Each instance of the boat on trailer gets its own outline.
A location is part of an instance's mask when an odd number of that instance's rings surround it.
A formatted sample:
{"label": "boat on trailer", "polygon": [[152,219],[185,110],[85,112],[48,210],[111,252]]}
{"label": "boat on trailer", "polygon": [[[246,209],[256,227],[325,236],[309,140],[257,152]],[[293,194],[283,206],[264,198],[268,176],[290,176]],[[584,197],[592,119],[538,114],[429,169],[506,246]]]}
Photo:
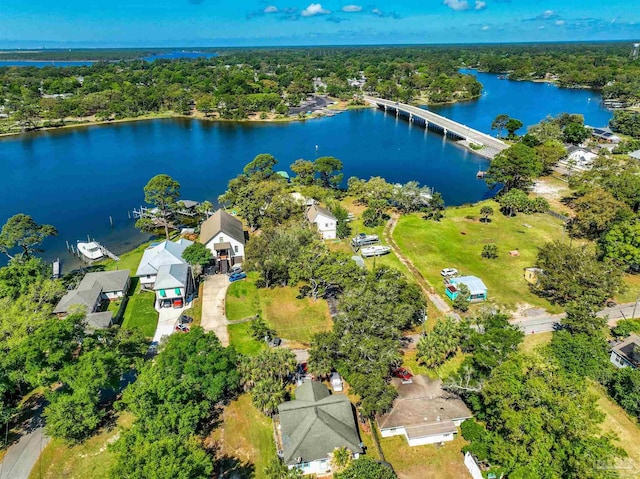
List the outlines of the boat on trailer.
{"label": "boat on trailer", "polygon": [[103,251],[100,245],[96,242],[77,242],[77,250],[86,258],[92,261],[100,259],[105,256]]}
{"label": "boat on trailer", "polygon": [[371,257],[384,255],[390,253],[391,249],[389,246],[377,245],[362,248],[361,253],[362,257]]}

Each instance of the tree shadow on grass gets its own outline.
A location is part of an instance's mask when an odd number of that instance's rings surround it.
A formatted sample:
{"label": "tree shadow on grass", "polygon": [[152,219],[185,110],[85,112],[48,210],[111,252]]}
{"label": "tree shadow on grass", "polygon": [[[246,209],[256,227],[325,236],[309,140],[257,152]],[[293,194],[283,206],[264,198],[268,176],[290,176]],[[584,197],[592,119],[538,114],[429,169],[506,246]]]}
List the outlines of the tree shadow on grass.
{"label": "tree shadow on grass", "polygon": [[242,461],[234,456],[224,455],[217,458],[215,467],[216,473],[216,477],[220,479],[251,479],[255,477],[255,466],[251,463]]}

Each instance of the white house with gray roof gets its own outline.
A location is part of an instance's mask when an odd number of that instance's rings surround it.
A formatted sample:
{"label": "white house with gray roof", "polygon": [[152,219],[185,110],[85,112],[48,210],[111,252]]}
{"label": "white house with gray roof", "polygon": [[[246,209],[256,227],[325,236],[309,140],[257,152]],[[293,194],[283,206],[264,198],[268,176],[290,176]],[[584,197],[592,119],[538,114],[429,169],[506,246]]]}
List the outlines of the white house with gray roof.
{"label": "white house with gray roof", "polygon": [[218,263],[218,268],[221,272],[225,272],[232,266],[243,262],[245,253],[245,244],[246,240],[243,225],[240,220],[221,209],[219,209],[201,225],[200,242],[210,249],[214,257]]}
{"label": "white house with gray roof", "polygon": [[145,289],[156,291],[156,307],[183,306],[193,289],[194,284],[189,266],[182,257],[184,250],[194,243],[184,238],[174,242],[167,240],[146,249],[137,270],[136,275],[140,280],[141,286]]}
{"label": "white house with gray roof", "polygon": [[278,415],[275,419],[276,429],[276,437],[278,453],[289,468],[298,468],[305,474],[322,474],[330,471],[330,455],[337,448],[345,447],[351,451],[356,458],[363,452],[352,405],[347,397],[341,394],[331,395],[327,387],[316,381],[307,381],[296,388],[294,401],[285,402],[278,407]]}
{"label": "white house with gray roof", "polygon": [[618,368],[629,367],[636,369],[640,367],[640,336],[633,334],[623,341],[617,344],[612,348],[610,358],[611,363]]}
{"label": "white house with gray roof", "polygon": [[306,212],[306,217],[309,222],[315,224],[323,239],[337,239],[337,218],[328,210],[316,204],[314,204],[308,208]]}

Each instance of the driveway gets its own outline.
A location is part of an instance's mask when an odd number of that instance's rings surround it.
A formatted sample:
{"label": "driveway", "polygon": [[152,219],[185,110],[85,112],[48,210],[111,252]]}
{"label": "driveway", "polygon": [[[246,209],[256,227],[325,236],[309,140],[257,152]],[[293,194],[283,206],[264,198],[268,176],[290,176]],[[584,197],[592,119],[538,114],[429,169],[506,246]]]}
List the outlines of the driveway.
{"label": "driveway", "polygon": [[16,443],[10,446],[0,466],[0,479],[28,479],[31,470],[39,457],[41,452],[51,439],[44,434],[43,422],[41,415],[44,405],[44,401],[34,407],[34,414],[31,418],[27,420],[23,426],[24,433]]}
{"label": "driveway", "polygon": [[202,303],[202,314],[201,325],[205,331],[213,331],[219,339],[221,343],[225,347],[229,345],[229,338],[227,326],[229,323],[226,317],[225,310],[225,303],[226,293],[230,283],[227,276],[222,274],[208,276],[204,283]]}
{"label": "driveway", "polygon": [[163,337],[171,335],[175,331],[175,327],[178,319],[183,312],[191,306],[189,304],[187,307],[181,308],[158,308],[159,316],[158,324],[152,341],[160,342]]}

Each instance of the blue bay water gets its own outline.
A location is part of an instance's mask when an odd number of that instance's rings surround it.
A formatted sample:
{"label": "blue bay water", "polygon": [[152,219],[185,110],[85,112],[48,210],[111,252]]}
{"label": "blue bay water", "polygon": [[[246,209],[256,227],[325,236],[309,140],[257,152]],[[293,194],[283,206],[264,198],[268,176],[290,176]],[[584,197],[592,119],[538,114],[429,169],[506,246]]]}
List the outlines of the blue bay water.
{"label": "blue bay water", "polygon": [[[45,259],[52,259],[59,256],[70,265],[73,259],[65,254],[65,242],[74,243],[90,235],[118,254],[146,240],[148,236],[136,231],[127,213],[144,203],[143,187],[152,176],[165,172],[181,183],[183,199],[214,201],[225,189],[229,179],[238,174],[246,163],[261,153],[272,153],[279,161],[278,169],[285,169],[298,158],[313,160],[318,156],[335,156],[343,161],[345,178],[382,176],[390,182],[418,181],[442,193],[448,206],[481,200],[494,194],[475,176],[478,170],[487,168],[488,162],[434,133],[378,110],[368,109],[345,112],[334,117],[303,122],[255,124],[174,119],[145,121],[33,133],[0,139],[0,164],[4,172],[0,177],[0,222],[19,212],[30,214],[39,222],[56,225],[60,236],[45,242]],[[496,80],[500,91],[496,93],[491,82],[480,78],[487,86],[487,94],[478,101],[438,108],[438,112],[489,133],[491,120],[504,111],[530,125],[550,114],[566,111],[586,114],[588,124],[605,124],[611,113],[599,107],[599,97],[593,92],[560,89],[534,83],[550,96],[543,102],[530,102],[531,83]],[[511,91],[507,104],[504,90]],[[595,99],[587,103],[585,93]],[[110,227],[109,216],[113,217],[114,225]],[[506,104],[514,110],[502,110]]]}
{"label": "blue bay water", "polygon": [[[22,60],[0,60],[0,67],[34,67],[43,68],[49,66],[60,67],[83,66],[88,66],[93,65],[97,61],[86,60],[88,61],[44,61]],[[141,59],[151,62],[156,60],[165,59],[173,60],[174,59],[184,59],[213,58],[218,54],[193,51],[176,51],[174,52],[169,52],[156,54],[144,57]]]}

